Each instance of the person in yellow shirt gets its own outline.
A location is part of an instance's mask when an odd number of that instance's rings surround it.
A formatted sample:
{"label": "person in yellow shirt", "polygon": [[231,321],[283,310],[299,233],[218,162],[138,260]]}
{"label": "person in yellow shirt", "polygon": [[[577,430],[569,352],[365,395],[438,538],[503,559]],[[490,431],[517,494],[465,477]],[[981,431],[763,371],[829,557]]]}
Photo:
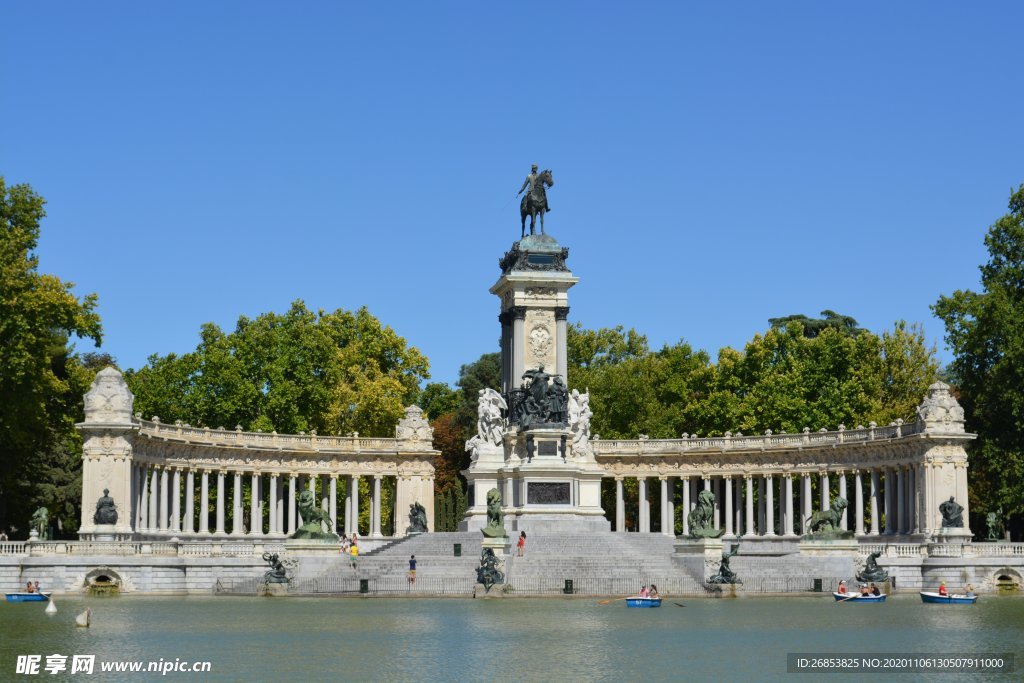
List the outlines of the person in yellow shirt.
{"label": "person in yellow shirt", "polygon": [[359,552],[358,545],[353,542],[349,549],[351,565],[354,570],[356,568]]}

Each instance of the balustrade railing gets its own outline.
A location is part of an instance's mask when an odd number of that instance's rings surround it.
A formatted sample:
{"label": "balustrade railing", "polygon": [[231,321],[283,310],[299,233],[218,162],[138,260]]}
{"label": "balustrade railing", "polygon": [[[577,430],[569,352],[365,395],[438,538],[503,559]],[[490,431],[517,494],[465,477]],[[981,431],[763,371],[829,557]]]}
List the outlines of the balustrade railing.
{"label": "balustrade railing", "polygon": [[34,542],[0,543],[0,555],[22,555],[41,556],[62,555],[85,556],[132,556],[141,555],[203,557],[219,556],[230,557],[246,557],[259,556],[266,552],[284,553],[284,544],[280,542],[184,542],[162,541],[107,542],[101,541],[38,541]]}
{"label": "balustrade railing", "polygon": [[730,435],[719,437],[690,437],[674,439],[623,439],[605,440],[597,439],[590,441],[597,456],[606,455],[651,454],[691,451],[741,451],[789,448],[800,446],[823,446],[850,443],[860,443],[898,438],[918,433],[919,427],[915,422],[885,426],[833,431],[806,432],[799,434]]}
{"label": "balustrade railing", "polygon": [[139,419],[142,434],[162,440],[184,441],[197,444],[271,450],[356,453],[367,452],[393,452],[410,448],[422,448],[424,442],[403,440],[392,438],[369,438],[353,436],[322,436],[314,434],[283,434],[234,430],[201,428],[178,424],[165,423],[158,421]]}

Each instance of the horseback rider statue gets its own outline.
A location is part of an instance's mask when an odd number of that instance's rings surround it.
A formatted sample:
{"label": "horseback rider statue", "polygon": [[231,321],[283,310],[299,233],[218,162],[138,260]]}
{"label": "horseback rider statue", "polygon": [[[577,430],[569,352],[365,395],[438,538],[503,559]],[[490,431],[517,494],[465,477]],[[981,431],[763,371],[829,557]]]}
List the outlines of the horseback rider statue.
{"label": "horseback rider statue", "polygon": [[540,216],[541,234],[544,234],[544,214],[551,210],[548,204],[545,188],[553,186],[553,179],[551,171],[546,169],[538,174],[538,165],[533,163],[531,172],[526,178],[517,196],[527,191],[521,202],[521,226],[522,232],[521,237],[525,237],[525,221],[528,214],[531,219],[531,235],[535,234],[535,221],[538,214]]}

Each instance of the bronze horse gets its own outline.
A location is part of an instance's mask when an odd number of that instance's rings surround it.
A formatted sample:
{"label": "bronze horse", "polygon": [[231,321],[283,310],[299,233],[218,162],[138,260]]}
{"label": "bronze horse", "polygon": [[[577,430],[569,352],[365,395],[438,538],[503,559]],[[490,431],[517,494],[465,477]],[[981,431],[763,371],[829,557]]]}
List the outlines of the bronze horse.
{"label": "bronze horse", "polygon": [[531,219],[530,227],[531,235],[535,235],[535,226],[536,216],[540,215],[540,222],[541,234],[544,234],[544,214],[548,211],[548,207],[545,188],[553,186],[553,178],[550,170],[546,169],[537,175],[529,192],[522,198],[521,205],[522,237],[525,237],[525,221],[528,214]]}

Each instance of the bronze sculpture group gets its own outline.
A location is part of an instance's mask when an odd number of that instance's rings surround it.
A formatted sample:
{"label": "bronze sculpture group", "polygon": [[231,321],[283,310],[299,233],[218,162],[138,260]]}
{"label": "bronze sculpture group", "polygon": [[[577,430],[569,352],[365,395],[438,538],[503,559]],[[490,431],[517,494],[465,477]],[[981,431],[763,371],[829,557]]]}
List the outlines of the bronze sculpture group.
{"label": "bronze sculpture group", "polygon": [[521,390],[512,390],[516,393],[510,402],[512,409],[511,421],[517,424],[523,429],[541,425],[566,426],[568,422],[569,402],[569,393],[563,378],[546,372],[542,364],[536,369],[527,370],[523,375],[524,385]]}

